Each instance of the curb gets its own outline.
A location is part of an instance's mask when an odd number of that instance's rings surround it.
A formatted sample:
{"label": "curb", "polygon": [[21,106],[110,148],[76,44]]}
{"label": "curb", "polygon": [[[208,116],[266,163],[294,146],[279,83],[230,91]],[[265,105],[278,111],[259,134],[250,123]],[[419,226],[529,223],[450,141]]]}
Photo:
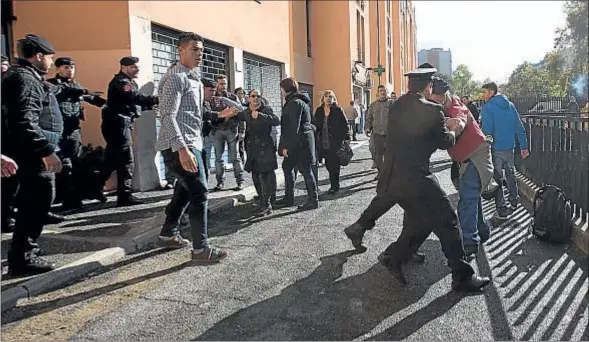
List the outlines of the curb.
{"label": "curb", "polygon": [[[589,222],[582,222],[582,218],[575,218],[573,225],[571,240],[576,246],[586,254],[589,254]],[[539,187],[520,173],[521,172],[516,171],[516,178],[519,192],[521,197],[523,197],[528,203],[532,204],[536,193],[539,189]]]}
{"label": "curb", "polygon": [[83,258],[59,268],[53,271],[39,275],[14,287],[1,292],[1,310],[2,312],[15,307],[19,299],[26,298],[40,294],[61,286],[95,270],[114,263],[124,258],[126,254],[125,249],[118,247],[114,247],[101,250]]}
{"label": "curb", "polygon": [[[159,234],[160,229],[159,225],[152,229],[134,237],[129,241],[121,243],[118,247],[107,248],[96,252],[86,257],[44,274],[39,275],[14,287],[8,289],[2,292],[1,312],[14,308],[20,299],[27,298],[52,290],[81,277],[93,271],[121,260],[129,253],[135,252],[144,249],[153,243]],[[240,202],[245,202],[253,199],[257,194],[254,186],[252,185],[235,194],[230,197],[224,198],[209,207],[212,214],[235,207]],[[284,175],[281,169],[276,170],[277,186],[284,185]],[[367,141],[363,141],[350,147],[356,149],[369,143]]]}

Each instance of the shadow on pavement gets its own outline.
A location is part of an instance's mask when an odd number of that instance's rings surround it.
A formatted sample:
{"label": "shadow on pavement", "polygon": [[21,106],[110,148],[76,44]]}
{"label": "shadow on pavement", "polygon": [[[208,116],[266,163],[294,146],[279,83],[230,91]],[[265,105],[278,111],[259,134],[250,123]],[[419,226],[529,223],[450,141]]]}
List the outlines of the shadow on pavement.
{"label": "shadow on pavement", "polygon": [[[588,271],[589,262],[587,256],[572,247],[543,242],[532,236],[529,230],[532,218],[525,207],[521,206],[506,220],[496,221],[492,237],[486,244],[485,252],[477,255],[477,262],[482,274],[493,274],[495,279],[494,284],[485,295],[487,306],[493,329],[493,336],[498,340],[588,340],[588,329],[581,321],[587,309],[589,301],[588,292]],[[522,327],[526,327],[515,336],[511,327]],[[495,207],[492,200],[484,205]]]}
{"label": "shadow on pavement", "polygon": [[[2,322],[5,324],[36,316],[67,306],[112,292],[125,287],[137,284],[146,280],[161,277],[172,273],[185,267],[188,262],[176,266],[127,280],[115,283],[88,291],[43,302],[27,305],[22,305],[6,312],[2,313]],[[136,262],[162,254],[170,252],[170,250],[161,249],[157,249],[138,255],[99,269],[92,276],[97,276]],[[75,282],[81,282],[86,279],[80,279]],[[72,284],[68,284],[61,287],[63,288]],[[53,290],[54,292],[60,288]]]}
{"label": "shadow on pavement", "polygon": [[[370,332],[386,318],[420,300],[431,286],[448,275],[448,270],[438,241],[428,240],[422,247],[428,257],[424,265],[410,265],[406,271],[410,286],[400,287],[392,278],[386,269],[379,264],[373,265],[367,272],[339,280],[343,273],[343,266],[354,252],[348,251],[320,258],[321,264],[311,275],[287,287],[278,295],[243,309],[222,320],[194,340],[352,340]],[[409,320],[405,319],[378,337],[391,340],[402,339],[448,310],[462,299],[458,294],[449,294],[433,301],[427,309],[416,312]]]}

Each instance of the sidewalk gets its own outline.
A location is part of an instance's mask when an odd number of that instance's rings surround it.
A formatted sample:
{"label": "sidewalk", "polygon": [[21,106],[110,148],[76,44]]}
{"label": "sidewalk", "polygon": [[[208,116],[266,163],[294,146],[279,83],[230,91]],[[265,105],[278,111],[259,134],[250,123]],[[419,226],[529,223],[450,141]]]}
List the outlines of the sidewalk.
{"label": "sidewalk", "polygon": [[[41,275],[22,278],[6,278],[6,255],[12,234],[2,234],[2,311],[17,301],[10,296],[21,297],[35,295],[72,281],[107,264],[118,261],[127,256],[153,247],[165,218],[164,210],[174,190],[161,190],[134,194],[146,202],[145,204],[121,208],[116,207],[116,197],[110,197],[106,203],[99,203],[92,201],[86,202],[82,212],[67,215],[67,220],[57,225],[47,225],[38,241],[43,251],[43,257],[49,261],[53,262],[61,269]],[[245,189],[241,191],[231,190],[237,185],[231,169],[226,172],[225,191],[209,192],[210,221],[215,222],[215,216],[224,210],[234,207],[237,203],[251,200],[256,194],[250,174],[244,173]],[[280,168],[276,171],[279,190],[285,180]],[[209,178],[209,189],[213,188],[217,182],[213,173]],[[352,144],[353,149],[367,144],[367,140],[360,140]],[[37,287],[34,294],[30,288],[31,284]],[[24,286],[27,291],[17,290]],[[283,159],[279,157],[279,165]]]}

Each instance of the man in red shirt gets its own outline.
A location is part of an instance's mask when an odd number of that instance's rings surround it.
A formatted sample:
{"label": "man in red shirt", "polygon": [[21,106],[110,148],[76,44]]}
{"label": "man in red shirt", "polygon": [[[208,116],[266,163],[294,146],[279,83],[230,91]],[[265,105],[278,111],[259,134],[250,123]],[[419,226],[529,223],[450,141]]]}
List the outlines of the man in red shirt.
{"label": "man in red shirt", "polygon": [[466,253],[472,259],[478,252],[479,246],[490,238],[490,226],[485,220],[482,209],[481,192],[490,191],[498,186],[493,180],[493,167],[491,155],[491,139],[485,136],[469,109],[462,103],[460,99],[449,92],[449,86],[447,82],[439,78],[434,78],[431,99],[445,106],[445,113],[448,118],[447,124],[450,129],[456,125],[460,133],[454,147],[448,149],[448,153],[452,159],[460,164],[458,215],[463,235],[463,242]]}

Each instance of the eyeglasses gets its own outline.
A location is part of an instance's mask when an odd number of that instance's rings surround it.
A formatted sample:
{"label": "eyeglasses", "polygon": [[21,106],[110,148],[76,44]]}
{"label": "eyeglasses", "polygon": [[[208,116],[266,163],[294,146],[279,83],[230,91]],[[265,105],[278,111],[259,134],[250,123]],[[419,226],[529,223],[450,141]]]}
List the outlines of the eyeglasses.
{"label": "eyeglasses", "polygon": [[260,96],[258,95],[254,94],[249,96],[251,98],[256,98]]}

